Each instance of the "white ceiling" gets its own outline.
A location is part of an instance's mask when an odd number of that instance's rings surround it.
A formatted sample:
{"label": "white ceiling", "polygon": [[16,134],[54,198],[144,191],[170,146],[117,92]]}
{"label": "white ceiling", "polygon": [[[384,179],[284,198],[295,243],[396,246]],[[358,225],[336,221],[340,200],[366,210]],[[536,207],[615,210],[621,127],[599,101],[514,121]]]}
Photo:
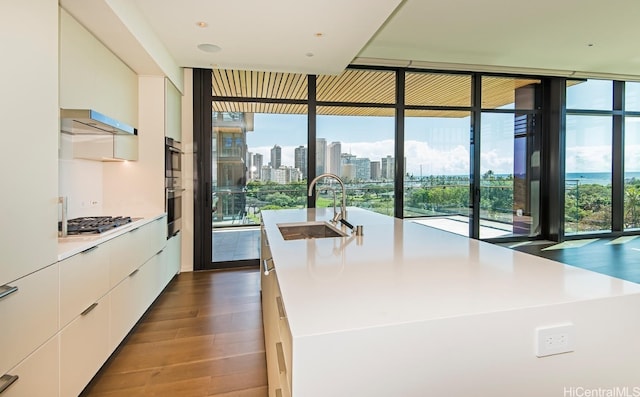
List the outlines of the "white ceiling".
{"label": "white ceiling", "polygon": [[[640,52],[635,41],[640,35],[640,0],[538,0],[534,2],[519,0],[324,0],[320,2],[305,0],[136,0],[60,0],[61,5],[82,23],[135,70],[141,74],[149,72],[145,67],[153,58],[139,50],[150,41],[136,42],[139,30],[146,26],[177,64],[182,67],[219,68],[323,74],[337,74],[353,61],[364,62],[419,65],[432,67],[495,70],[521,69],[525,71],[547,70],[547,74],[607,74],[640,76]],[[142,18],[123,18],[122,10],[107,16],[116,3],[126,4],[129,11],[137,11]],[[204,43],[218,45],[221,51],[211,53],[203,52],[196,47]],[[200,21],[206,22],[208,27],[201,28],[195,24]]]}

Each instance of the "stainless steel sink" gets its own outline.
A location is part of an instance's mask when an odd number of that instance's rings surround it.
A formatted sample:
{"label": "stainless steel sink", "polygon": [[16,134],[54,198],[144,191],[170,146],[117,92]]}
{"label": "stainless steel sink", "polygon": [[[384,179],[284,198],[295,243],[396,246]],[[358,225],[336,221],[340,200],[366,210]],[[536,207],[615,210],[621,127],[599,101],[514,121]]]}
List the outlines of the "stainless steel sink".
{"label": "stainless steel sink", "polygon": [[299,222],[297,223],[291,223],[277,224],[278,227],[282,235],[285,240],[308,239],[338,237],[343,237],[348,235],[327,222]]}

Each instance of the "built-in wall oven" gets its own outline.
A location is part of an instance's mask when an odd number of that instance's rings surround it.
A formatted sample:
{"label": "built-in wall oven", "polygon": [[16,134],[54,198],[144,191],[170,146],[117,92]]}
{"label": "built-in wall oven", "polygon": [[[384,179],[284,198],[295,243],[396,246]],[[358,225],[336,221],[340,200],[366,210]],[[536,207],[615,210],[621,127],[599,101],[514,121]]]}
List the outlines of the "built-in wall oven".
{"label": "built-in wall oven", "polygon": [[166,207],[168,227],[168,233],[167,237],[170,238],[177,234],[181,230],[182,200],[182,194],[184,190],[182,187],[181,170],[182,155],[181,144],[171,138],[165,138],[165,179],[166,201]]}

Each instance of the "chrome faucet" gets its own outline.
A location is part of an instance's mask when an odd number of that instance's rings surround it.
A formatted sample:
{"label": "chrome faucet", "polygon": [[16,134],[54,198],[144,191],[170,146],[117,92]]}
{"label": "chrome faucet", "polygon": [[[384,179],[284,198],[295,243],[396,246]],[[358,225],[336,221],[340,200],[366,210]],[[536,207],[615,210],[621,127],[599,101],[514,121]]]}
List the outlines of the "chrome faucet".
{"label": "chrome faucet", "polygon": [[339,221],[352,229],[354,228],[347,223],[346,221],[347,216],[346,211],[346,191],[345,186],[343,182],[337,175],[330,173],[323,173],[314,178],[309,184],[308,195],[310,197],[312,196],[314,187],[320,179],[327,178],[332,178],[338,181],[341,187],[342,193],[341,211],[339,213],[336,208],[335,191],[334,192],[334,208],[333,206],[334,213],[333,222],[337,222]]}

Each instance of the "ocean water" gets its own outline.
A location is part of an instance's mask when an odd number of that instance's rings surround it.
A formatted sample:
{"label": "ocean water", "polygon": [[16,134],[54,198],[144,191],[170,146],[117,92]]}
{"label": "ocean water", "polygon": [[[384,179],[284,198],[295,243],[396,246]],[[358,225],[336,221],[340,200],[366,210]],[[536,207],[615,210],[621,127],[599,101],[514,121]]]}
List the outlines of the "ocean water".
{"label": "ocean water", "polygon": [[[584,173],[565,173],[565,183],[575,183],[578,181],[582,184],[594,184],[607,185],[611,184],[611,173],[601,172],[588,172]],[[640,179],[640,172],[626,172],[625,175],[625,180],[628,180],[632,178]]]}

